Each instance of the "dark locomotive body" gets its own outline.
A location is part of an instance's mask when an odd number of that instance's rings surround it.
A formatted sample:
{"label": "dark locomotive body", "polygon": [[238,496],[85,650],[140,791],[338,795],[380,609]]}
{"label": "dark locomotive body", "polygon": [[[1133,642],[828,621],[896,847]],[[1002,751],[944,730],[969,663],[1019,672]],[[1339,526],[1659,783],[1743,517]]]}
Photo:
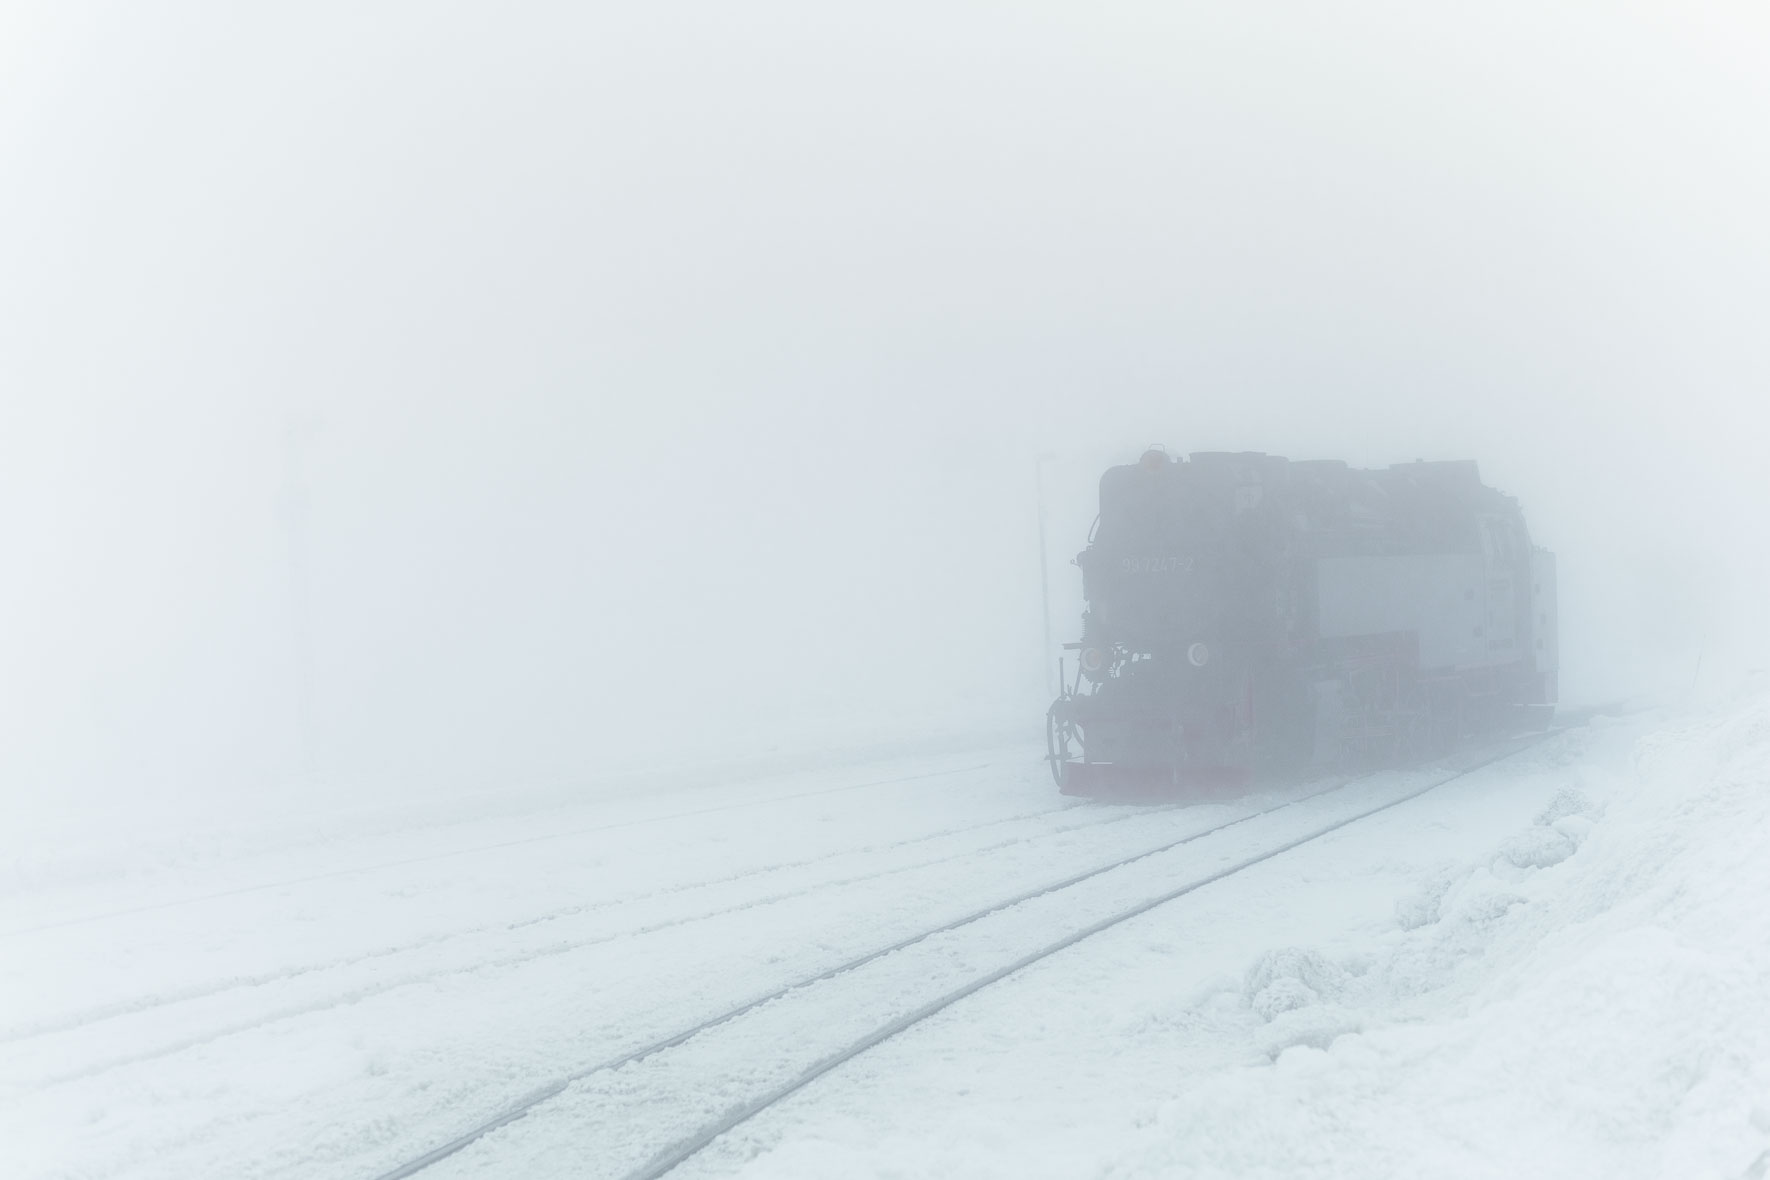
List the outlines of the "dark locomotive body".
{"label": "dark locomotive body", "polygon": [[1100,483],[1100,513],[1087,549],[1078,556],[1087,605],[1074,680],[1050,709],[1049,732],[1053,769],[1068,794],[1278,771],[1389,763],[1450,748],[1464,735],[1507,725],[1522,712],[1551,710],[1557,690],[1554,556],[1532,545],[1517,501],[1481,483],[1474,461],[1417,463],[1360,471],[1338,461],[1292,461],[1256,453],[1199,453],[1183,461],[1158,450],[1105,473]]}

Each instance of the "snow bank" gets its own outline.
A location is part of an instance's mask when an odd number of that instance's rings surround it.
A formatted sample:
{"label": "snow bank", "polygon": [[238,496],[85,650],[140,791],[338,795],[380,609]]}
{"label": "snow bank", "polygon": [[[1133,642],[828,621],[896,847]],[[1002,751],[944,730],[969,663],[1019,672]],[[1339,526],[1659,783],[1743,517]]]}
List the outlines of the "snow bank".
{"label": "snow bank", "polygon": [[1444,867],[1397,903],[1394,926],[1356,953],[1277,946],[1248,965],[1240,988],[1201,998],[1199,1007],[1238,1008],[1266,1062],[1186,1087],[1103,1173],[1108,1175],[1347,1176],[1760,1177],[1770,1168],[1770,693],[1627,743],[1626,757],[1598,756],[1603,743],[1636,727],[1602,719],[1567,750],[1564,783],[1533,822],[1474,862]]}

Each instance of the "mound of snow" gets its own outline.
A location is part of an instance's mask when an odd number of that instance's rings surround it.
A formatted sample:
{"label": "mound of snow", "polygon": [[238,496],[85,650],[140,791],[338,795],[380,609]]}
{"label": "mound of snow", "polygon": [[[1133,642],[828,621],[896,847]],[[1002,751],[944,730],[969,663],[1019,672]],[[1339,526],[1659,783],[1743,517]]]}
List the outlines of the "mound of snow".
{"label": "mound of snow", "polygon": [[1270,1064],[1233,1070],[1166,1102],[1143,1144],[1113,1169],[1126,1175],[1417,1177],[1762,1177],[1770,1163],[1770,696],[1639,738],[1624,759],[1575,761],[1533,822],[1472,863],[1436,868],[1396,903],[1394,927],[1352,955],[1281,946],[1250,963],[1240,993],[1255,1048]]}

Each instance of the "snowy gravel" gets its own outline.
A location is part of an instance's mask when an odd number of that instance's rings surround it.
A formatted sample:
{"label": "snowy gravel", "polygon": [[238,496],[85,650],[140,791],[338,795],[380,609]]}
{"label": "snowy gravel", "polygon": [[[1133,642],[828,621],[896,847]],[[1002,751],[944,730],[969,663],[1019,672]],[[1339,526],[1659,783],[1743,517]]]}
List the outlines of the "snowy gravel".
{"label": "snowy gravel", "polygon": [[[679,1170],[687,1176],[1746,1176],[1770,1163],[1770,867],[1770,706],[1760,695],[1703,716],[1605,718],[1159,907],[989,987],[830,1073],[712,1144]],[[33,847],[0,895],[0,1133],[9,1175],[36,1177],[371,1177],[454,1136],[532,1090],[853,957],[1043,884],[1269,807],[1283,795],[1162,809],[1083,804],[1057,797],[1034,753],[1018,746],[576,800],[525,799],[362,826],[337,822],[140,847],[100,861]],[[425,1176],[621,1176],[680,1134],[885,1021],[1070,930],[1427,781],[1413,771],[1353,784],[940,935],[772,1003],[664,1053],[590,1078],[426,1172]]]}

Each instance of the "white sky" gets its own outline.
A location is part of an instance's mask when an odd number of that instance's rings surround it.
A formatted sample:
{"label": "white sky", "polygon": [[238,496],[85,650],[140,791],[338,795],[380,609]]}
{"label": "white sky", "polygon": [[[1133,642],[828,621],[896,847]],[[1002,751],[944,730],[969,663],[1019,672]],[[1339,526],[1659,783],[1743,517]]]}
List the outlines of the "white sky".
{"label": "white sky", "polygon": [[[1568,692],[1589,699],[1764,658],[1766,386],[1770,375],[1770,20],[1761,4],[1499,4],[1454,14],[1414,4],[727,5],[201,4],[0,6],[0,654],[0,783],[15,791],[267,790],[299,776],[410,782],[582,777],[606,766],[1036,721],[1043,706],[1032,460],[1052,450],[1058,631],[1073,631],[1074,570],[1098,469],[1149,444],[1383,462],[1474,456],[1561,555]],[[312,694],[305,759],[300,735],[301,627]]]}

